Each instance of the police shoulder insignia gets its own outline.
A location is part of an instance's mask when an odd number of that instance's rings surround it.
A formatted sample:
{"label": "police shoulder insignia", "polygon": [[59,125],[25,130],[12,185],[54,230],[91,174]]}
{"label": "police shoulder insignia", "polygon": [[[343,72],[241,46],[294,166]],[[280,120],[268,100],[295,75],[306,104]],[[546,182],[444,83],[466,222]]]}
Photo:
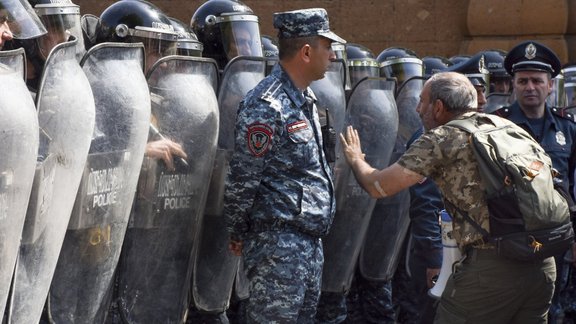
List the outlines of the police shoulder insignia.
{"label": "police shoulder insignia", "polygon": [[492,114],[496,115],[500,117],[507,118],[511,113],[511,111],[509,107],[508,106],[504,106],[492,112]]}
{"label": "police shoulder insignia", "polygon": [[552,108],[551,111],[553,114],[564,119],[571,120],[569,121],[576,122],[576,116],[572,113],[568,112],[566,109],[560,108]]}
{"label": "police shoulder insignia", "polygon": [[273,132],[271,127],[267,125],[260,123],[254,123],[248,126],[248,132],[247,137],[248,143],[248,147],[250,151],[254,156],[259,157],[263,156],[267,152],[271,146],[272,142]]}

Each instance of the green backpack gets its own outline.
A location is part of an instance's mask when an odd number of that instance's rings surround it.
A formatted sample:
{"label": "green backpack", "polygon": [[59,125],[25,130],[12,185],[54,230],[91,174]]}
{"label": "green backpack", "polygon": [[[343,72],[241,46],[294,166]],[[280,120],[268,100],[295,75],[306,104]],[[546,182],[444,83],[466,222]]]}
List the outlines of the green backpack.
{"label": "green backpack", "polygon": [[525,130],[506,120],[494,115],[478,114],[478,118],[469,118],[449,121],[446,125],[453,126],[470,133],[470,142],[479,166],[482,181],[485,187],[485,196],[488,204],[490,229],[489,233],[469,217],[466,212],[460,211],[465,220],[469,222],[484,235],[484,240],[495,244],[499,254],[513,259],[525,261],[536,261],[565,252],[574,241],[574,233],[571,222],[568,203],[569,199],[558,190],[554,184],[554,172],[551,160],[544,150]]}

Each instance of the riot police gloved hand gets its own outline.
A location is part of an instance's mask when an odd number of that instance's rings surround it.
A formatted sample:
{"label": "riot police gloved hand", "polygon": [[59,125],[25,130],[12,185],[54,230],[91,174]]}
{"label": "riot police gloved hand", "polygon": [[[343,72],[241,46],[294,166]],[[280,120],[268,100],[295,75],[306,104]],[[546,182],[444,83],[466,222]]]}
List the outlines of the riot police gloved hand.
{"label": "riot police gloved hand", "polygon": [[179,157],[185,159],[187,158],[187,156],[183,149],[181,145],[172,141],[168,139],[164,138],[156,141],[152,141],[147,143],[145,155],[151,158],[162,159],[166,165],[167,169],[171,171],[175,171],[174,160],[175,157]]}

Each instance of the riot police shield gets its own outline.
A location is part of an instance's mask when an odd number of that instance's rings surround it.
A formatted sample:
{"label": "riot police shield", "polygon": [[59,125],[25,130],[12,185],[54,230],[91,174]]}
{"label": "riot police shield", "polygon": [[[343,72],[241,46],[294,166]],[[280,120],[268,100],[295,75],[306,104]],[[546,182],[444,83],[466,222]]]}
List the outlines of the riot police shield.
{"label": "riot police shield", "polygon": [[94,127],[95,113],[94,97],[88,80],[76,60],[76,40],[57,45],[50,53],[45,63],[36,98],[40,135],[40,140],[34,184],[30,197],[17,265],[15,272],[10,312],[10,322],[19,323],[35,323],[39,321],[54,273],[74,203],[74,198],[79,186],[87,156]]}
{"label": "riot police shield", "polygon": [[416,110],[424,82],[424,77],[414,77],[407,80],[399,86],[396,96],[395,96],[398,109],[399,119],[399,124],[397,146],[398,150],[403,152],[409,139],[421,126],[421,120]]}
{"label": "riot police shield", "polygon": [[[410,196],[409,190],[405,189],[392,196],[383,198],[377,200],[373,210],[364,245],[361,251],[359,261],[359,269],[364,278],[371,280],[384,281],[389,280],[394,274],[410,222],[409,214]],[[398,89],[396,96],[396,102],[398,110],[399,126],[394,149],[390,161],[391,165],[405,152],[407,142],[421,126],[421,120],[416,110],[424,81],[424,77],[414,77],[405,81]]]}
{"label": "riot police shield", "polygon": [[[313,91],[317,99],[316,103],[321,124],[324,129],[327,125],[332,127],[336,135],[343,131],[346,106],[346,98],[345,91],[347,67],[345,61],[341,59],[332,61],[324,77],[311,83],[310,87]],[[334,149],[339,145],[332,143]],[[326,135],[323,129],[323,137]],[[325,143],[326,145],[326,138],[324,138]],[[333,157],[332,162],[335,160]],[[330,160],[330,157],[326,157]]]}
{"label": "riot police shield", "polygon": [[[194,303],[197,309],[208,312],[222,312],[227,308],[239,262],[239,258],[233,255],[228,248],[229,238],[223,213],[223,195],[225,184],[225,179],[234,144],[234,136],[235,122],[238,105],[248,91],[255,87],[265,76],[266,60],[260,57],[236,57],[228,63],[224,71],[218,95],[218,101],[220,116],[220,123],[217,150],[201,229],[199,245],[195,255],[192,288]],[[242,299],[248,296],[247,285],[239,285],[237,291]]]}
{"label": "riot police shield", "polygon": [[112,283],[127,225],[145,146],[150,114],[150,102],[147,84],[143,73],[144,51],[141,44],[102,43],[91,48],[82,59],[81,65],[93,89],[96,111],[96,123],[91,139],[89,155],[78,191],[74,193],[75,202],[49,295],[48,310],[51,321],[58,323],[102,323],[108,307]]}
{"label": "riot police shield", "polygon": [[218,125],[218,104],[216,95],[218,70],[215,60],[180,56],[168,56],[157,61],[147,75],[152,101],[152,119],[157,132],[148,141],[169,140],[180,143],[189,158],[175,158],[175,170],[168,169],[162,160],[145,157],[139,178],[137,192],[117,272],[118,279],[119,311],[127,323],[175,323],[182,322],[190,289],[191,259],[197,240],[197,235],[203,214],[217,145]]}
{"label": "riot police shield", "polygon": [[511,95],[506,93],[490,93],[486,98],[486,104],[484,107],[483,112],[486,113],[492,113],[497,110],[503,107],[508,106],[512,103],[510,102],[511,98]]}
{"label": "riot police shield", "polygon": [[14,50],[0,51],[0,67],[1,65],[5,74],[12,74],[9,72],[16,72],[16,75],[19,75],[21,79],[26,79],[26,67],[25,52],[23,48],[21,48]]}
{"label": "riot police shield", "polygon": [[2,261],[0,265],[0,309],[4,311],[20,245],[20,239],[25,219],[27,206],[33,183],[38,147],[38,121],[33,101],[26,86],[21,69],[24,65],[24,49],[8,51],[0,51],[0,84],[2,84],[3,93],[0,97],[0,112],[2,116],[0,123],[2,134],[0,141],[0,149],[2,153],[0,160],[0,220],[0,236],[2,240],[0,247],[0,257]]}
{"label": "riot police shield", "polygon": [[[341,293],[349,291],[357,261],[365,236],[375,202],[359,185],[344,158],[342,158],[337,160],[335,168],[336,172],[335,182],[337,207],[335,217],[329,235],[323,240],[324,252],[324,270],[322,278],[322,291]],[[380,78],[365,78],[354,87],[349,99],[345,123],[357,129],[362,140],[363,151],[366,155],[366,160],[376,168],[382,169],[388,165],[394,146],[398,128],[398,114],[393,94],[395,82]],[[341,147],[337,146],[338,155],[342,155]]]}

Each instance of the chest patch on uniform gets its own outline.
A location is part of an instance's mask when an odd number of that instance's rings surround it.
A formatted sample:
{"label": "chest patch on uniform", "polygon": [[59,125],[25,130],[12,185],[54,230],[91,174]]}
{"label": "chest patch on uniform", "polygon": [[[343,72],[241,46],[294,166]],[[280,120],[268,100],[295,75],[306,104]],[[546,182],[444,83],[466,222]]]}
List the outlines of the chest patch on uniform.
{"label": "chest patch on uniform", "polygon": [[255,123],[248,126],[248,135],[247,133],[248,147],[252,154],[257,157],[262,156],[269,149],[271,145],[273,132],[270,126],[263,124],[259,123]]}
{"label": "chest patch on uniform", "polygon": [[290,134],[291,133],[298,131],[303,130],[308,128],[308,124],[305,121],[301,120],[302,121],[298,121],[288,124],[287,126],[287,130]]}

